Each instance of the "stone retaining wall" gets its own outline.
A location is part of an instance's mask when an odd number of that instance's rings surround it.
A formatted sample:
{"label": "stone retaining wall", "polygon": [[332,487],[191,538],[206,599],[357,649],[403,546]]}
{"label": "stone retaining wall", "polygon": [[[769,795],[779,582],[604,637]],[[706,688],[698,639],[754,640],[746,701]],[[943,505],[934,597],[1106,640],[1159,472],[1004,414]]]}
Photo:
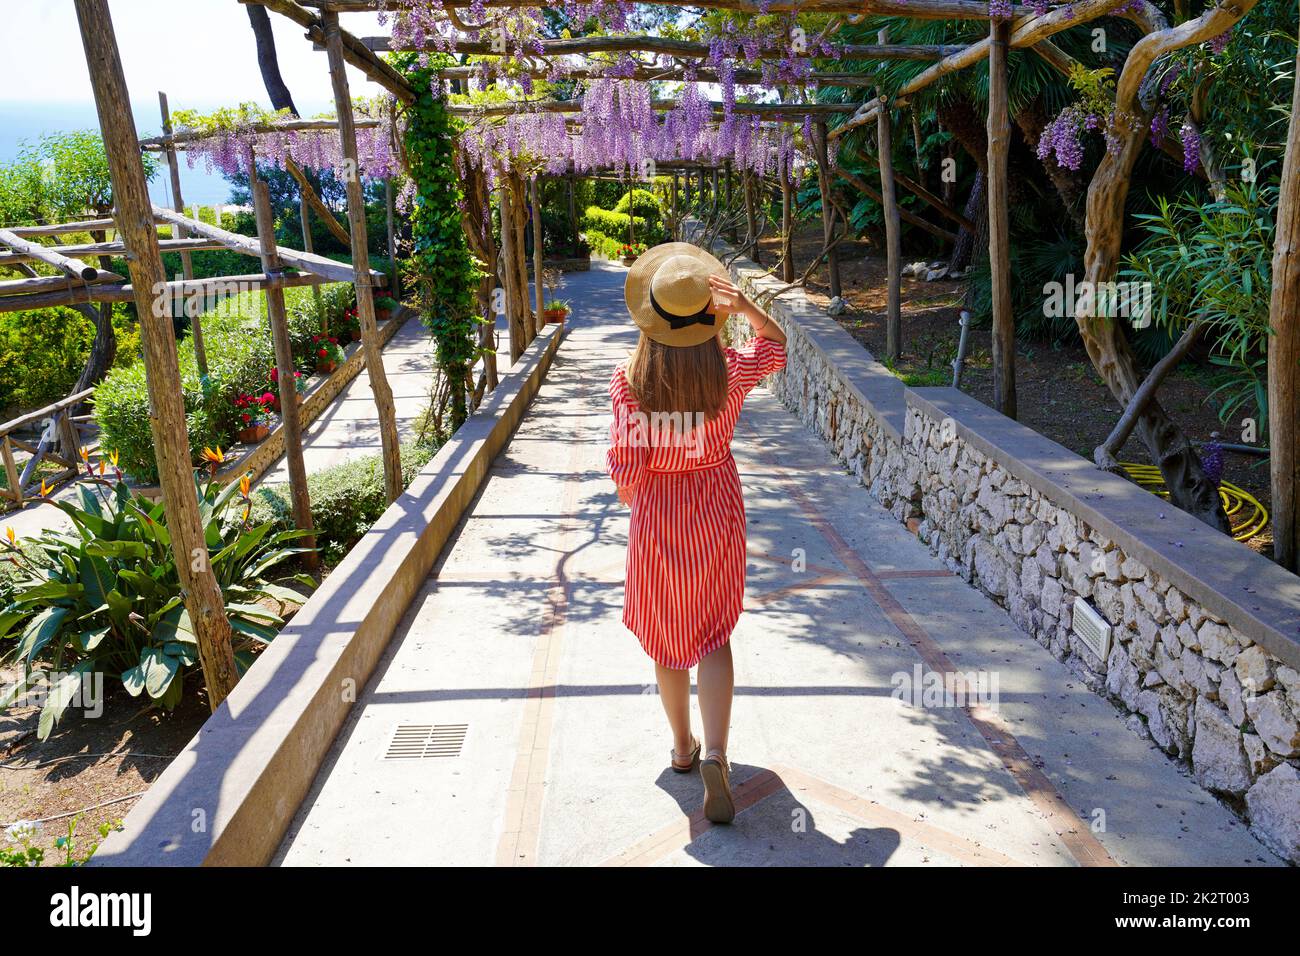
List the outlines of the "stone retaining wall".
{"label": "stone retaining wall", "polygon": [[[1129,482],[1100,471],[1089,462],[953,388],[908,388],[799,290],[786,293],[768,308],[788,335],[787,367],[768,381],[776,396],[822,438],[868,491],[954,572],[985,593],[1094,691],[1128,714],[1131,729],[1186,766],[1201,786],[1224,799],[1268,847],[1295,864],[1300,858],[1300,579]],[[1107,661],[1099,660],[1072,629],[1072,610],[1076,596],[1089,601],[1114,627]],[[760,296],[783,286],[746,259],[736,259],[731,270],[748,292]],[[732,340],[744,339],[749,327],[743,321],[728,328]]]}

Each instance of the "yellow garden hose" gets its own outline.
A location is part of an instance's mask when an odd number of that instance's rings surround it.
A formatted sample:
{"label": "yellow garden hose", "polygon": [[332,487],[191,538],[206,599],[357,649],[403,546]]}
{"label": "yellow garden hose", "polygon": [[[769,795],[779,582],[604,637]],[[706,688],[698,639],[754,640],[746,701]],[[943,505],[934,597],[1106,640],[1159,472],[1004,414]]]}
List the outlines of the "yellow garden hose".
{"label": "yellow garden hose", "polygon": [[[1227,481],[1221,481],[1219,487],[1220,498],[1233,530],[1233,537],[1239,541],[1245,541],[1257,534],[1267,525],[1269,516],[1262,504],[1247,491]],[[1169,498],[1159,469],[1153,465],[1124,462],[1120,464],[1134,481],[1164,498]]]}

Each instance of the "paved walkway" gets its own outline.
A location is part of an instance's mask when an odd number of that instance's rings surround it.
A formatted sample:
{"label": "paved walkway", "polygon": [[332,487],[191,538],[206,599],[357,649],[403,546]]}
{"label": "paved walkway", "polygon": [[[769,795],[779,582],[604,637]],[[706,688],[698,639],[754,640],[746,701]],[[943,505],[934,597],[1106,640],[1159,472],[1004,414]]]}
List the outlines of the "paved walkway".
{"label": "paved walkway", "polygon": [[[1231,814],[1145,741],[987,599],[948,572],[836,465],[824,448],[762,388],[751,394],[735,447],[748,505],[751,558],[745,612],[733,637],[737,684],[730,751],[740,813],[732,827],[715,827],[702,819],[700,778],[667,770],[669,739],[648,660],[619,622],[627,517],[603,471],[609,371],[635,340],[621,303],[622,268],[611,266],[568,278],[565,294],[576,306],[569,332],[542,391],[395,637],[338,739],[277,855],[282,865],[415,864],[1237,865],[1275,861]],[[897,682],[931,668],[990,672],[998,679],[997,707],[912,707],[892,696]],[[454,755],[387,759],[399,727],[438,728],[432,750]]]}
{"label": "paved walkway", "polygon": [[[363,368],[303,433],[304,464],[309,475],[354,458],[380,454],[382,446],[369,377]],[[383,347],[383,363],[393,396],[400,441],[405,442],[413,438],[415,420],[428,405],[435,363],[431,338],[418,316],[412,315]],[[287,484],[289,480],[287,460],[283,454],[263,475],[262,484]]]}

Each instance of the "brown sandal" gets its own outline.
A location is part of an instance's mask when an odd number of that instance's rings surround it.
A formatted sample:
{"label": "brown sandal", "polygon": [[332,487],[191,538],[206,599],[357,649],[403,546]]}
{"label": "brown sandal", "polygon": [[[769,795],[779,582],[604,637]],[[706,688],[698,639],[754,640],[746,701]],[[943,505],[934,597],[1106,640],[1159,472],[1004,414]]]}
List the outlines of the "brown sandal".
{"label": "brown sandal", "polygon": [[[672,770],[678,773],[689,773],[698,766],[700,757],[701,745],[699,740],[693,737],[694,747],[688,754],[681,755],[674,749],[670,749],[670,765]],[[686,760],[685,766],[680,762]]]}
{"label": "brown sandal", "polygon": [[735,808],[729,781],[729,765],[725,755],[715,751],[711,751],[700,764],[701,776],[705,786],[704,812],[707,819],[714,823],[727,824],[732,822],[735,816]]}

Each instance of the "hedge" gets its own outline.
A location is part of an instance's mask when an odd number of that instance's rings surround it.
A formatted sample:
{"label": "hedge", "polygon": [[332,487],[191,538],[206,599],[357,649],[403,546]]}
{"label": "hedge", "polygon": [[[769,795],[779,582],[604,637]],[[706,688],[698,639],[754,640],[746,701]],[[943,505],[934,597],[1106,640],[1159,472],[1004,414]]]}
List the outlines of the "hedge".
{"label": "hedge", "polygon": [[[368,455],[308,475],[308,484],[318,548],[327,563],[336,563],[370,528],[388,507],[381,455]],[[264,485],[253,492],[250,519],[255,525],[273,519],[277,529],[293,528],[291,506],[286,485]],[[403,487],[408,486],[421,469],[434,457],[436,449],[427,445],[407,444],[401,447]]]}
{"label": "hedge", "polygon": [[[84,369],[95,335],[94,325],[76,309],[59,307],[42,310],[0,313],[0,420],[10,418],[22,411],[35,409],[67,397],[75,387]],[[113,323],[117,339],[115,366],[126,367],[137,361],[140,353],[139,333],[133,310],[124,304],[114,305]]]}

